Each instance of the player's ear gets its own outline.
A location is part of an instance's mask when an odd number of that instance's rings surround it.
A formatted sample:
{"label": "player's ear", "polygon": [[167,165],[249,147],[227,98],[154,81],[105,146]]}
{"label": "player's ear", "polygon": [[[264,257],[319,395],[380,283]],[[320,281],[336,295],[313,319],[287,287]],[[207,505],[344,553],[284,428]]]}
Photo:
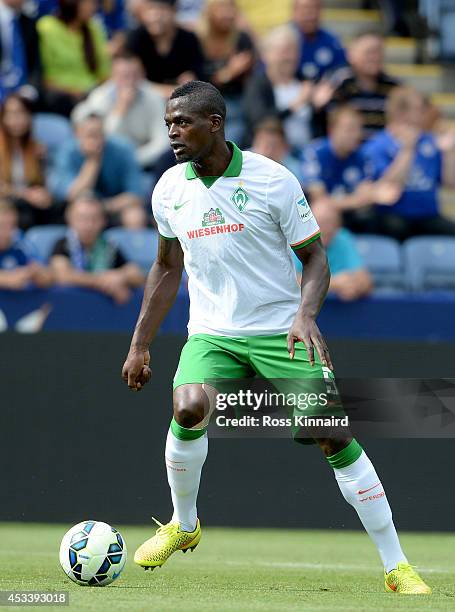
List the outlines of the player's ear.
{"label": "player's ear", "polygon": [[223,119],[220,115],[216,114],[212,114],[211,116],[210,114],[210,120],[211,126],[210,131],[213,133],[219,131],[222,127],[223,123]]}

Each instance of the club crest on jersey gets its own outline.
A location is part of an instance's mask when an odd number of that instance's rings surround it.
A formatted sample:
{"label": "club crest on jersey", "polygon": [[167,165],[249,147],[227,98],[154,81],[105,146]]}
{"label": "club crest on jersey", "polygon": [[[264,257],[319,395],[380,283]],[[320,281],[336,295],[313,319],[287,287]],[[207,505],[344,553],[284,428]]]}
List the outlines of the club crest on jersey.
{"label": "club crest on jersey", "polygon": [[206,213],[204,213],[202,221],[202,227],[208,227],[225,223],[225,219],[221,210],[217,207],[216,209],[212,208]]}
{"label": "club crest on jersey", "polygon": [[240,212],[244,211],[249,200],[249,197],[245,190],[240,186],[233,192],[231,197],[231,201],[235,204]]}
{"label": "club crest on jersey", "polygon": [[305,197],[306,196],[303,196],[296,202],[298,213],[302,221],[306,221],[313,217],[311,210]]}

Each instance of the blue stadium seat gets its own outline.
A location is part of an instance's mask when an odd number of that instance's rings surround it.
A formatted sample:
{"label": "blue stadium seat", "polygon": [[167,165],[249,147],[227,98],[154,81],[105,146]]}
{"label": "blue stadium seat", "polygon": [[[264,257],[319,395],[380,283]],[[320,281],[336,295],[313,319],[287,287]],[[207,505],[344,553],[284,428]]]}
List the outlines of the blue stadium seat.
{"label": "blue stadium seat", "polygon": [[50,160],[52,161],[58,148],[69,139],[73,138],[73,133],[70,121],[64,117],[53,113],[38,113],[34,116],[33,125],[33,132],[35,139],[46,147]]}
{"label": "blue stadium seat", "polygon": [[434,289],[447,290],[455,290],[455,238],[442,236],[427,236],[408,239],[403,245],[404,259],[407,283],[410,289],[416,291],[422,291]]}
{"label": "blue stadium seat", "polygon": [[392,238],[373,234],[356,235],[356,244],[368,270],[374,279],[375,287],[381,289],[385,288],[390,289],[402,289],[405,283],[404,280],[401,249],[400,244]]}
{"label": "blue stadium seat", "polygon": [[55,244],[59,239],[65,236],[67,229],[66,225],[48,225],[46,226],[39,226],[30,228],[24,235],[24,239],[26,243],[30,244],[34,251],[42,261],[47,262]]}
{"label": "blue stadium seat", "polygon": [[158,249],[158,233],[152,229],[145,229],[135,230],[123,228],[112,228],[105,231],[104,235],[116,245],[127,259],[138,264],[144,273],[148,272],[156,257]]}

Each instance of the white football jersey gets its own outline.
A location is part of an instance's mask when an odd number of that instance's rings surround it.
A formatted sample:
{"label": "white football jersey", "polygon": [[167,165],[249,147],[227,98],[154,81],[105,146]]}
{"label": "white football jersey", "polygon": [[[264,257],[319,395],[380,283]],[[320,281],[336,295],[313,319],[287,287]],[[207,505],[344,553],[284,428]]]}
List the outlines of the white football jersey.
{"label": "white football jersey", "polygon": [[241,151],[233,144],[233,157],[226,171],[208,188],[196,174],[191,163],[179,164],[166,171],[157,183],[152,196],[153,213],[160,233],[165,239],[179,239],[184,255],[184,264],[189,278],[190,316],[188,327],[189,335],[200,333],[230,336],[270,335],[284,333],[288,331],[300,303],[300,288],[298,284],[291,249],[301,248],[319,237],[319,229],[297,179],[283,166],[259,154]]}

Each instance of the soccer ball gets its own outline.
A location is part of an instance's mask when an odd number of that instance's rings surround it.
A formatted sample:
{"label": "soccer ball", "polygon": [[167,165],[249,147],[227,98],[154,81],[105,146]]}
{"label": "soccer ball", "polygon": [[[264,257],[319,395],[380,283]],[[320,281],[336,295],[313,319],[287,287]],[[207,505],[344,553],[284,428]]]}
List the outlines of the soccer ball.
{"label": "soccer ball", "polygon": [[60,563],[66,575],[77,584],[85,586],[105,586],[111,583],[119,576],[123,569],[127,558],[127,552],[125,543],[120,533],[108,524],[99,521],[87,520],[72,527],[63,537],[60,548]]}

